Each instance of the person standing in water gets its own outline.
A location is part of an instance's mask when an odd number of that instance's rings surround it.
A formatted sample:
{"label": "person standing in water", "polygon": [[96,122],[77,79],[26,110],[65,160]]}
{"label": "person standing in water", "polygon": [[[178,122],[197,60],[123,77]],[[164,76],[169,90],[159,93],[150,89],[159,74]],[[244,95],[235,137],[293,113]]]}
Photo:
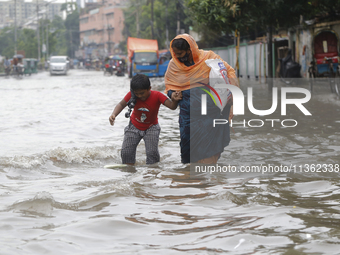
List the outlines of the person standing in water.
{"label": "person standing in water", "polygon": [[131,102],[131,97],[134,101],[134,109],[131,115],[129,124],[124,131],[124,138],[121,153],[122,163],[131,165],[135,164],[136,158],[136,152],[137,146],[142,139],[144,139],[146,151],[146,164],[153,164],[160,161],[160,156],[158,148],[159,137],[161,128],[158,122],[158,113],[160,105],[162,104],[173,110],[177,109],[178,102],[181,98],[181,93],[179,92],[173,93],[170,100],[167,96],[160,92],[151,90],[150,81],[146,75],[138,74],[132,78],[130,85],[131,91],[127,93],[125,97],[117,104],[109,118],[110,125],[114,125],[115,119],[124,108]]}
{"label": "person standing in water", "polygon": [[179,117],[180,135],[181,159],[182,163],[199,163],[212,164],[216,163],[224,149],[230,143],[230,134],[229,125],[218,125],[214,129],[212,125],[213,119],[231,119],[233,116],[231,105],[227,105],[222,112],[218,111],[212,100],[208,100],[208,110],[209,114],[206,116],[205,121],[190,118],[190,114],[198,112],[195,116],[200,115],[201,107],[201,96],[204,91],[199,88],[209,83],[209,76],[210,68],[206,65],[205,61],[209,59],[217,59],[222,60],[226,68],[228,77],[232,85],[239,86],[237,80],[234,69],[219,56],[211,51],[200,50],[193,37],[187,34],[182,34],[177,36],[170,42],[170,50],[172,57],[165,75],[165,91],[170,98],[173,92],[182,91],[182,99],[179,103],[180,109]]}

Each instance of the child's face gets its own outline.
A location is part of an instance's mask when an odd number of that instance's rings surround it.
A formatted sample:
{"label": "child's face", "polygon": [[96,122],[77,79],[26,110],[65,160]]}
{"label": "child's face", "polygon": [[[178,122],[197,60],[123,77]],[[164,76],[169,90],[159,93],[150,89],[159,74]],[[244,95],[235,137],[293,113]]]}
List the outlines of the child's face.
{"label": "child's face", "polygon": [[151,93],[151,88],[147,89],[143,89],[135,90],[133,91],[137,98],[143,101],[144,101],[148,98]]}

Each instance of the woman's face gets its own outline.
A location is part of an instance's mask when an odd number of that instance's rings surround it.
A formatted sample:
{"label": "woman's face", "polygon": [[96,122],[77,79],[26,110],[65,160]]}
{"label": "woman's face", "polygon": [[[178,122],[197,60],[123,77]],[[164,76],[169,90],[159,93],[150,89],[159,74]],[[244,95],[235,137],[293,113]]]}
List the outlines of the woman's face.
{"label": "woman's face", "polygon": [[178,49],[175,47],[173,47],[173,51],[175,55],[175,56],[179,61],[183,63],[186,62],[192,62],[192,54],[190,49],[188,50],[182,50]]}

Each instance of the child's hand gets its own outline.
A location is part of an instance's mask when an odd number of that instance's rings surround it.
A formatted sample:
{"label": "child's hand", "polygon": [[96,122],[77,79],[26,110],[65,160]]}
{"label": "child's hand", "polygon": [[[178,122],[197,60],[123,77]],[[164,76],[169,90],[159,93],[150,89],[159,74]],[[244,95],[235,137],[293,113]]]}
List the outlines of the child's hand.
{"label": "child's hand", "polygon": [[180,91],[177,91],[173,92],[171,96],[171,100],[177,101],[182,100],[182,92]]}
{"label": "child's hand", "polygon": [[116,116],[113,114],[109,117],[109,121],[112,126],[114,125],[115,120]]}

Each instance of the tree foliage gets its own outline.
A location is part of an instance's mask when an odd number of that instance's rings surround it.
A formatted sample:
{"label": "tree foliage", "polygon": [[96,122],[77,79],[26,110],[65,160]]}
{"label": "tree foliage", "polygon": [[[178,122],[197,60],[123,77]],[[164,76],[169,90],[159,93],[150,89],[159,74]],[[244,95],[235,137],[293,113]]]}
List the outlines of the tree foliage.
{"label": "tree foliage", "polygon": [[[48,49],[50,55],[67,55],[71,57],[74,57],[74,51],[79,47],[79,14],[77,10],[72,11],[64,21],[60,16],[56,16],[52,21],[46,20],[39,20],[40,41],[40,45],[46,44],[47,31],[48,29]],[[35,30],[23,28],[23,29],[17,28],[17,50],[24,50],[27,58],[38,58],[38,48],[37,31]],[[6,56],[10,58],[14,55],[14,27],[7,27],[0,30],[0,55]]]}
{"label": "tree foliage", "polygon": [[340,0],[186,0],[186,5],[188,9],[187,13],[195,22],[197,28],[206,35],[205,31],[213,31],[217,34],[230,34],[237,30],[244,34],[248,34],[259,28],[265,32],[269,26],[275,29],[292,27],[300,24],[301,16],[305,19],[311,19],[319,15],[334,20],[340,18]]}
{"label": "tree foliage", "polygon": [[[177,17],[178,11],[177,7],[179,7],[180,25],[181,29],[184,29],[188,33],[191,21],[187,22],[187,16],[184,10],[185,7],[181,1],[165,0],[154,0],[153,6],[154,22],[153,20],[154,30],[154,39],[158,39],[159,48],[166,48],[166,25],[168,26],[169,36],[168,35],[170,41],[176,36],[177,28]],[[131,0],[130,2],[131,6],[124,11],[125,22],[124,20],[125,27],[123,33],[127,37],[137,37],[145,39],[151,39],[152,35],[151,26],[152,22],[151,15],[151,1],[141,0]],[[137,11],[139,15],[139,36],[137,32]],[[180,7],[176,5],[180,3]]]}
{"label": "tree foliage", "polygon": [[65,27],[67,31],[65,35],[65,38],[67,42],[67,55],[73,58],[74,57],[74,53],[77,49],[80,43],[79,34],[79,13],[77,9],[68,15],[65,21]]}
{"label": "tree foliage", "polygon": [[339,20],[340,18],[340,0],[311,0],[308,2],[310,13],[306,13],[305,16],[306,19],[311,19],[316,18],[318,22],[319,21],[332,21]]}

